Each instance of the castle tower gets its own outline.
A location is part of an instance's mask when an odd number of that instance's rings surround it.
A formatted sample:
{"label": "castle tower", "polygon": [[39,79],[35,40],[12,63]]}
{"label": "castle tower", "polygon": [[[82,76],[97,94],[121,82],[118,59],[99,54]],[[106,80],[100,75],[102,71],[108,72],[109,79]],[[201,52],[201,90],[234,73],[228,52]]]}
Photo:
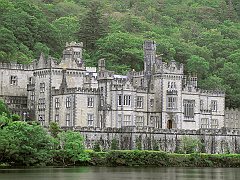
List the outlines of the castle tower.
{"label": "castle tower", "polygon": [[84,69],[84,62],[82,56],[82,50],[83,44],[81,43],[72,42],[70,43],[66,43],[66,44],[65,48],[63,52],[63,56],[62,60],[60,64],[61,67],[66,68],[80,69]]}
{"label": "castle tower", "polygon": [[156,53],[156,43],[154,41],[150,40],[146,40],[144,43],[143,47],[144,51],[144,70],[146,75],[148,75],[152,74],[153,67],[155,63]]}
{"label": "castle tower", "polygon": [[100,123],[99,125],[101,128],[110,127],[112,126],[112,115],[111,111],[112,107],[112,98],[113,98],[111,94],[112,81],[114,78],[114,72],[106,70],[105,65],[105,59],[100,59],[98,62],[98,86],[100,90],[100,98],[99,115]]}

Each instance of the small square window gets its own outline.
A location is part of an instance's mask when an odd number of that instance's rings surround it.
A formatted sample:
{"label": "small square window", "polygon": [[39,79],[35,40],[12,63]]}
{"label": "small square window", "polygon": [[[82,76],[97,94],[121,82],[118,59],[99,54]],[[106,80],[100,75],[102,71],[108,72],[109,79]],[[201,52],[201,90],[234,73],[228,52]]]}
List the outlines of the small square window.
{"label": "small square window", "polygon": [[10,84],[13,85],[17,86],[18,82],[17,80],[17,76],[11,76],[10,79]]}

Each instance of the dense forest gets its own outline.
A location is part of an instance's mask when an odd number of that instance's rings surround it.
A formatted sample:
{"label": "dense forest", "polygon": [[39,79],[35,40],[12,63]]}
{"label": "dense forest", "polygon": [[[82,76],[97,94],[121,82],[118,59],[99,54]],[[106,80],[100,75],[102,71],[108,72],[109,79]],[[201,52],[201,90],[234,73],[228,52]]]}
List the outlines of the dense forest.
{"label": "dense forest", "polygon": [[157,41],[157,52],[162,55],[163,61],[168,61],[174,59],[178,62],[185,64],[185,73],[190,74],[197,74],[199,79],[199,87],[206,89],[220,89],[226,91],[226,106],[231,107],[240,107],[240,0],[0,0],[0,61],[5,62],[14,61],[20,63],[29,63],[34,59],[38,58],[41,52],[45,54],[59,59],[66,42],[75,41],[80,41],[84,43],[84,57],[85,61],[88,66],[96,66],[98,58],[106,58],[108,68],[118,73],[125,73],[131,69],[140,70],[143,68],[143,57],[142,44],[145,39],[151,39]]}

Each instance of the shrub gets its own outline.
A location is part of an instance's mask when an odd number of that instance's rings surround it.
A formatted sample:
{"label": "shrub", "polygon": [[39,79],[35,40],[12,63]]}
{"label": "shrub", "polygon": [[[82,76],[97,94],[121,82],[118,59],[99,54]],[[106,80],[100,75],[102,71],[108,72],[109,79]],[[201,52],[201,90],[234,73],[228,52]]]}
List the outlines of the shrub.
{"label": "shrub", "polygon": [[119,149],[118,142],[115,138],[113,140],[112,138],[111,145],[111,150],[118,150]]}
{"label": "shrub", "polygon": [[201,142],[198,139],[186,136],[184,136],[181,140],[179,150],[180,152],[186,154],[190,154],[195,152],[199,152],[198,151],[201,146]]}
{"label": "shrub", "polygon": [[97,141],[94,143],[93,150],[96,152],[101,152],[101,149],[99,141]]}
{"label": "shrub", "polygon": [[142,150],[142,144],[140,136],[139,138],[136,138],[136,149],[138,150]]}

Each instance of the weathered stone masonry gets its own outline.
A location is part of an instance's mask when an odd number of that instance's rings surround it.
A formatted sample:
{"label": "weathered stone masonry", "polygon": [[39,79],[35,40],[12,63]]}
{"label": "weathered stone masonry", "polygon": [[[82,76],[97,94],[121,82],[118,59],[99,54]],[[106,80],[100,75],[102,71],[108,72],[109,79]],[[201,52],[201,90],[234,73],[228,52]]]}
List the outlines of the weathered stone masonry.
{"label": "weathered stone masonry", "polygon": [[153,150],[153,146],[157,144],[160,150],[168,152],[175,152],[178,150],[182,137],[186,136],[199,139],[202,144],[204,145],[201,151],[207,153],[215,153],[219,154],[226,153],[240,153],[240,130],[226,129],[227,128],[217,129],[210,129],[188,130],[166,129],[156,129],[150,128],[140,129],[128,127],[129,128],[109,128],[105,129],[93,128],[86,128],[72,129],[81,133],[85,139],[85,147],[88,149],[92,149],[95,143],[99,143],[103,151],[111,149],[111,144],[113,139],[117,140],[119,149],[126,150],[137,149],[137,143],[141,143],[142,149],[147,150]]}

